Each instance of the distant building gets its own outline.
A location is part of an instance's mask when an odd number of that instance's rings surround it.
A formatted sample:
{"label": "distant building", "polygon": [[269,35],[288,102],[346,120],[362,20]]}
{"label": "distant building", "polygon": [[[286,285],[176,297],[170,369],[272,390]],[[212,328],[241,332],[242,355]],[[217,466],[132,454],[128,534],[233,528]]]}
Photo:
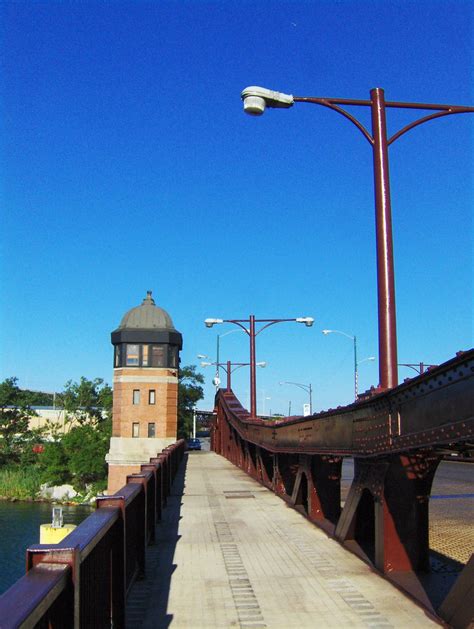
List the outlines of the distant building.
{"label": "distant building", "polygon": [[29,429],[43,429],[50,425],[54,426],[60,433],[64,433],[67,429],[65,427],[67,423],[65,410],[60,408],[31,406],[37,415],[29,417]]}

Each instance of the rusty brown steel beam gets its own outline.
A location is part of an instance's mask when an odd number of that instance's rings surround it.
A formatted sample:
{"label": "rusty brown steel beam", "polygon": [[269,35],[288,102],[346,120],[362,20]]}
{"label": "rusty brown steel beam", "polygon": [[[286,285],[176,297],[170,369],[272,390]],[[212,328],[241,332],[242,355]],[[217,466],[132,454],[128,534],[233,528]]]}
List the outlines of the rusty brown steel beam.
{"label": "rusty brown steel beam", "polygon": [[[430,571],[429,502],[432,482],[438,465],[445,451],[472,449],[474,426],[474,350],[470,350],[388,391],[381,392],[352,404],[308,417],[293,418],[275,422],[251,419],[232,392],[220,392],[217,397],[217,413],[212,436],[217,452],[236,464],[235,448],[237,441],[244,458],[242,468],[255,479],[266,486],[399,587],[407,591],[431,613],[437,613],[419,575]],[[354,461],[354,476],[347,499],[341,500],[341,457],[352,457]],[[466,590],[462,583],[447,599],[438,612],[444,618],[449,617]],[[474,612],[471,604],[465,617]]]}
{"label": "rusty brown steel beam", "polygon": [[252,420],[233,393],[229,393],[221,390],[218,395],[218,401],[230,424],[244,440],[264,448],[273,453],[329,454],[362,457],[372,457],[419,449],[450,445],[456,447],[474,438],[474,349],[460,353],[454,358],[394,388],[353,404],[319,413],[309,417],[294,418],[270,423],[263,420]]}

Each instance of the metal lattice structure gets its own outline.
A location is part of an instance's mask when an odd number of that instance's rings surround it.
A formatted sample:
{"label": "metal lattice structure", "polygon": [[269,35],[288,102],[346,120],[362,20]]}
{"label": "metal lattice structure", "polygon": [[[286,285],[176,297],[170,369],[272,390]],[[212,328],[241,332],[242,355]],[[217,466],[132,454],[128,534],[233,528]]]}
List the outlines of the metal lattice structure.
{"label": "metal lattice structure", "polygon": [[[474,454],[474,350],[458,353],[455,358],[394,388],[349,405],[310,416],[271,421],[252,419],[232,392],[221,390],[216,397],[217,414],[211,437],[212,448],[270,489],[383,574],[409,591],[425,604],[429,603],[416,575],[430,570],[429,527],[429,500],[433,479],[440,460],[447,454],[466,456]],[[449,622],[453,622],[453,610],[466,595],[464,583],[473,581],[474,561],[473,556],[438,612]],[[341,469],[344,456],[354,459],[354,478],[345,503],[341,507]],[[470,615],[474,614],[474,606],[471,602]]]}

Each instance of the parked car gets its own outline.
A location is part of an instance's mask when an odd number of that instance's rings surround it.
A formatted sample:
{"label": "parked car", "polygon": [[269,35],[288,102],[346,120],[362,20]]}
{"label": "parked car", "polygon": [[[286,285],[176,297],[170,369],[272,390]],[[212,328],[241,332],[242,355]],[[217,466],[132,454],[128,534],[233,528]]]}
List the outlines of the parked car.
{"label": "parked car", "polygon": [[196,438],[192,438],[187,440],[187,449],[190,450],[201,450],[201,443],[200,439]]}

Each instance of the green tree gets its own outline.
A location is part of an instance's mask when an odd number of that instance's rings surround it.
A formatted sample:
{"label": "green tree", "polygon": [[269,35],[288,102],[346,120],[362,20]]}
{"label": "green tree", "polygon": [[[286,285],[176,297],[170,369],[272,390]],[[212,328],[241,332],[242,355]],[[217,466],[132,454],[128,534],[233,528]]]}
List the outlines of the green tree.
{"label": "green tree", "polygon": [[69,461],[63,444],[61,440],[57,441],[47,442],[44,446],[44,450],[40,457],[41,481],[51,486],[60,485],[72,482],[72,477],[69,468]]}
{"label": "green tree", "polygon": [[107,466],[105,460],[105,456],[108,450],[111,431],[111,423],[107,421],[95,426],[90,424],[73,427],[62,439],[62,444],[67,458],[69,470],[74,488],[80,491],[84,491],[87,485],[103,482],[104,486],[107,476]]}
{"label": "green tree", "polygon": [[81,425],[90,424],[97,426],[106,420],[111,418],[112,412],[112,388],[100,378],[89,380],[85,377],[81,377],[79,382],[68,381],[65,386],[64,391],[58,395],[58,403],[64,408],[67,420]]}
{"label": "green tree", "polygon": [[105,484],[107,476],[107,468],[105,460],[111,434],[112,396],[112,388],[99,378],[92,380],[82,377],[79,382],[67,381],[63,392],[58,395],[58,403],[64,408],[70,428],[66,434],[61,434],[49,425],[54,441],[46,446],[41,458],[44,483],[53,484],[72,483],[76,490],[83,492],[88,484]]}
{"label": "green tree", "polygon": [[54,394],[45,392],[28,390],[29,389],[22,389],[21,392],[28,404],[32,406],[52,406],[54,401]]}
{"label": "green tree", "polygon": [[196,372],[196,365],[188,365],[179,369],[178,382],[178,438],[187,438],[191,433],[192,429],[193,409],[196,405],[204,396],[202,384],[204,384],[204,376]]}
{"label": "green tree", "polygon": [[15,463],[19,462],[23,450],[31,435],[31,431],[29,431],[29,423],[30,417],[36,415],[35,411],[31,409],[28,402],[28,398],[17,385],[18,379],[14,377],[6,379],[0,383],[0,463]]}

